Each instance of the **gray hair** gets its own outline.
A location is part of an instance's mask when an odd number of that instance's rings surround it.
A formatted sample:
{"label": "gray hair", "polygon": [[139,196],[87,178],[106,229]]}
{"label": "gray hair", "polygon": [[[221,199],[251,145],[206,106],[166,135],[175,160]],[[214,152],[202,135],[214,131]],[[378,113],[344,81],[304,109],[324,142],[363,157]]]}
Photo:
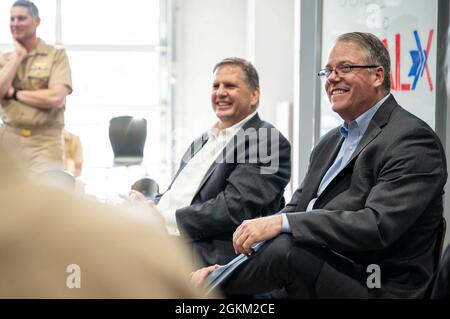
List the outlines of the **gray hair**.
{"label": "gray hair", "polygon": [[226,58],[216,64],[213,69],[213,73],[220,67],[224,65],[232,65],[239,66],[242,70],[244,74],[244,79],[249,86],[254,89],[259,89],[259,77],[257,72],[255,68],[252,63],[242,58],[233,57],[231,58]]}
{"label": "gray hair", "polygon": [[366,50],[366,63],[370,64],[379,65],[383,67],[385,72],[384,77],[383,87],[386,92],[390,92],[391,86],[391,81],[390,74],[391,70],[390,59],[389,53],[384,45],[380,39],[371,33],[355,32],[347,33],[341,35],[337,38],[336,42],[349,42],[354,43],[358,45],[362,48]]}
{"label": "gray hair", "polygon": [[33,18],[38,17],[39,17],[39,11],[36,5],[32,2],[28,0],[18,0],[13,3],[12,7],[16,7],[20,6],[25,7],[28,9],[31,14]]}

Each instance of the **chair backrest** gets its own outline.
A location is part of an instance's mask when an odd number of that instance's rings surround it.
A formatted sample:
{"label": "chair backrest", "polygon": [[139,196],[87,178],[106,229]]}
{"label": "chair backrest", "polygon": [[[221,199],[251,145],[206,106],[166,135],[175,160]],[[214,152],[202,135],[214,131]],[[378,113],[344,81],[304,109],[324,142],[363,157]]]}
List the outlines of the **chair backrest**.
{"label": "chair backrest", "polygon": [[441,258],[443,247],[446,231],[446,221],[444,217],[442,217],[441,222],[438,228],[436,245],[435,246],[434,250],[435,266],[437,268]]}
{"label": "chair backrest", "polygon": [[424,296],[425,299],[429,299],[431,296],[433,288],[435,283],[437,270],[440,263],[445,236],[446,232],[446,221],[444,217],[445,216],[442,216],[441,221],[438,227],[437,232],[436,243],[433,251],[434,261],[434,273],[431,281]]}
{"label": "chair backrest", "polygon": [[118,116],[120,117],[115,117],[110,120],[109,129],[109,137],[114,155],[114,165],[136,165],[142,163],[145,143],[147,134],[147,122],[145,118],[137,119],[130,116]]}
{"label": "chair backrest", "polygon": [[131,187],[132,190],[135,190],[140,192],[146,197],[151,199],[155,199],[155,197],[159,191],[159,187],[158,183],[154,180],[150,178],[142,178],[134,183]]}
{"label": "chair backrest", "polygon": [[444,252],[439,264],[436,275],[434,281],[433,290],[431,294],[431,299],[443,299],[450,300],[450,245],[448,245]]}

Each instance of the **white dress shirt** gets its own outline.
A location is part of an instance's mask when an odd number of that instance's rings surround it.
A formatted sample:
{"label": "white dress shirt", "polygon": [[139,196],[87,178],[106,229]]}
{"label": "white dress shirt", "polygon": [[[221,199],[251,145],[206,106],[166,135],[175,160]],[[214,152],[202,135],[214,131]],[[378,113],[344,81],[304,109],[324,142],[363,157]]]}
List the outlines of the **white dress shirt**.
{"label": "white dress shirt", "polygon": [[189,161],[177,177],[170,188],[162,197],[159,202],[157,207],[165,219],[166,227],[169,234],[174,235],[180,235],[179,230],[177,226],[175,213],[177,209],[190,205],[202,181],[208,170],[221,153],[227,144],[243,125],[258,113],[255,111],[244,119],[236,124],[228,128],[222,130],[218,129],[218,121],[208,132],[208,139],[206,143]]}

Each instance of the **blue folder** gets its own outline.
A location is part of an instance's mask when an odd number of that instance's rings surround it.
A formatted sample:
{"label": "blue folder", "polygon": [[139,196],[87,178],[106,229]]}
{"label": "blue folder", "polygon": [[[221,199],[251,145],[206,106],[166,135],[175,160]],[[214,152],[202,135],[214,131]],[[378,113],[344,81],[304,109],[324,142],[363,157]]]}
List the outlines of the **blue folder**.
{"label": "blue folder", "polygon": [[227,264],[221,266],[213,271],[207,278],[207,289],[208,293],[219,287],[225,283],[228,278],[229,278],[236,268],[242,264],[250,258],[262,247],[265,242],[260,242],[253,245],[252,248],[253,251],[251,255],[241,254],[236,257]]}

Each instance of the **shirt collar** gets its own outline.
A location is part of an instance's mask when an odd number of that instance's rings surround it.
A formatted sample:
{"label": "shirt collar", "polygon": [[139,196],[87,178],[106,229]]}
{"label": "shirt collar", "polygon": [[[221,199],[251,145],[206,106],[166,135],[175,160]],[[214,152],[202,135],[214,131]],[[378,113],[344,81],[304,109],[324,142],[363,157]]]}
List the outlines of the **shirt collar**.
{"label": "shirt collar", "polygon": [[50,46],[43,41],[43,40],[39,38],[38,41],[36,48],[29,52],[28,56],[41,55],[45,55],[49,53],[50,51]]}
{"label": "shirt collar", "polygon": [[216,122],[212,128],[208,131],[208,136],[209,138],[213,137],[216,138],[220,136],[232,136],[236,134],[238,130],[242,128],[245,124],[246,123],[257,114],[257,110],[255,110],[255,111],[239,122],[230,127],[223,129],[222,130],[217,127],[218,126],[218,122]]}
{"label": "shirt collar", "polygon": [[353,121],[347,124],[347,127],[344,122],[339,129],[341,134],[344,138],[348,138],[348,132],[357,129],[360,131],[360,136],[363,136],[368,127],[370,122],[374,115],[381,106],[387,99],[390,95],[390,92],[373,106],[366,111]]}

